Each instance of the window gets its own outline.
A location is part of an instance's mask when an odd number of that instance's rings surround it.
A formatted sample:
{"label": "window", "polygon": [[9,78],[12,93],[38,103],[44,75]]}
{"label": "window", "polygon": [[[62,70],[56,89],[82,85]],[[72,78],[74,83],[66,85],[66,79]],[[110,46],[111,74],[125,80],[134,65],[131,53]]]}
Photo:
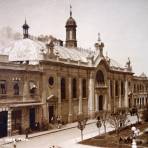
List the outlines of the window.
{"label": "window", "polygon": [[110,81],[110,94],[112,98],[113,96],[113,88],[112,81]]}
{"label": "window", "polygon": [[72,97],[75,98],[77,97],[77,89],[76,82],[77,84],[75,77],[72,81]]}
{"label": "window", "polygon": [[14,81],[13,90],[14,88],[14,95],[19,95],[19,81],[15,80],[17,81]]}
{"label": "window", "polygon": [[100,84],[104,84],[104,76],[102,71],[100,70],[98,70],[96,75],[96,79],[99,85]]}
{"label": "window", "polygon": [[99,104],[99,111],[103,110],[103,96],[101,95],[100,94],[98,102]]}
{"label": "window", "polygon": [[83,79],[82,82],[82,97],[85,98],[86,98],[86,79]]}
{"label": "window", "polygon": [[50,86],[51,84],[51,87],[54,83],[54,79],[51,75],[51,77],[49,77],[48,82]]}
{"label": "window", "polygon": [[125,82],[121,81],[121,95],[124,95],[124,83]]}
{"label": "window", "polygon": [[29,84],[30,93],[31,95],[35,95],[37,87],[34,81],[30,81]]}
{"label": "window", "polygon": [[6,94],[6,81],[4,80],[0,80],[0,94]]}
{"label": "window", "polygon": [[66,85],[65,78],[62,78],[61,81],[61,98],[62,100],[66,98]]}
{"label": "window", "polygon": [[12,130],[20,130],[21,126],[21,118],[22,114],[21,110],[16,110],[12,111]]}
{"label": "window", "polygon": [[116,81],[115,84],[115,96],[118,96],[119,95],[118,86],[118,81]]}

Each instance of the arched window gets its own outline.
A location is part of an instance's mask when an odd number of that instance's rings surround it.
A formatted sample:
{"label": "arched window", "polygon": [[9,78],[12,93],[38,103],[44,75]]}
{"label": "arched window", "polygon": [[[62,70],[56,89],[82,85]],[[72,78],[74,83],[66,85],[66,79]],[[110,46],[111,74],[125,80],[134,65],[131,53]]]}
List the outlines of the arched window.
{"label": "arched window", "polygon": [[62,78],[61,81],[61,98],[62,100],[66,98],[66,83],[65,78]]}
{"label": "arched window", "polygon": [[86,98],[86,79],[83,79],[82,82],[82,97],[85,98]]}
{"label": "arched window", "polygon": [[116,81],[115,84],[115,96],[118,96],[119,95],[118,86],[118,81]]}
{"label": "arched window", "polygon": [[77,89],[76,82],[77,84],[75,77],[72,81],[72,97],[75,98],[77,97]]}
{"label": "arched window", "polygon": [[121,95],[124,95],[124,83],[125,82],[121,81]]}
{"label": "arched window", "polygon": [[100,70],[98,70],[96,75],[96,79],[99,85],[100,84],[104,84],[104,76],[102,71]]}

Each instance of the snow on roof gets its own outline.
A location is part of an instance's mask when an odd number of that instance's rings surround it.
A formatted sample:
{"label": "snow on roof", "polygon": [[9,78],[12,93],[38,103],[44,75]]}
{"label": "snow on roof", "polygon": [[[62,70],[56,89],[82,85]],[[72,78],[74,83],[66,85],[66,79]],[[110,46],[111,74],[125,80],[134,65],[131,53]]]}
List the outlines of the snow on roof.
{"label": "snow on roof", "polygon": [[145,73],[144,72],[139,76],[142,77],[146,78],[147,77]]}
{"label": "snow on roof", "polygon": [[41,52],[42,53],[44,52],[42,51],[48,52],[44,50],[46,50],[46,48],[45,44],[42,44],[44,43],[38,41],[34,41],[30,39],[22,39],[17,41],[16,40],[13,45],[8,48],[7,49],[9,53],[9,61],[30,61],[28,60],[33,61],[33,60],[35,61],[40,59]]}
{"label": "snow on roof", "polygon": [[69,59],[74,61],[78,61],[87,62],[87,58],[90,53],[88,50],[86,50],[75,48],[69,48],[71,49],[61,46],[57,46],[53,47],[55,48],[55,53],[58,53],[59,57],[63,59]]}
{"label": "snow on roof", "polygon": [[110,66],[113,67],[122,68],[122,67],[118,62],[113,59],[110,59]]}

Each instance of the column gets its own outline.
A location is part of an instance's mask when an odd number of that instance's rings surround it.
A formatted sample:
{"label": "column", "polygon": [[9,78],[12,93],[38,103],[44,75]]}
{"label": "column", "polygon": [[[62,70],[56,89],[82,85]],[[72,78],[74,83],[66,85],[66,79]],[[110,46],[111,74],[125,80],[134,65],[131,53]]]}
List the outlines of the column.
{"label": "column", "polygon": [[105,110],[106,112],[107,108],[107,94],[105,94],[104,97],[104,101],[103,110]]}
{"label": "column", "polygon": [[12,127],[11,123],[12,121],[11,120],[11,116],[12,112],[10,108],[8,110],[8,117],[7,128],[8,136],[11,136],[12,131]]}
{"label": "column", "polygon": [[93,74],[91,71],[90,75],[89,84],[89,88],[88,101],[88,111],[91,118],[93,118],[95,114],[94,113],[94,81]]}
{"label": "column", "polygon": [[110,80],[108,80],[108,100],[107,102],[108,104],[107,103],[108,111],[111,111],[111,91],[110,84]]}
{"label": "column", "polygon": [[95,103],[96,107],[96,110],[94,111],[98,112],[99,111],[99,107],[98,103],[99,105],[98,99],[98,95],[99,94],[95,93],[95,98],[96,102],[95,100],[96,105]]}
{"label": "column", "polygon": [[58,75],[57,79],[58,81],[57,85],[59,86],[57,86],[58,90],[58,115],[61,116],[61,78],[59,74]]}
{"label": "column", "polygon": [[128,81],[126,79],[125,84],[125,91],[124,104],[125,106],[123,107],[128,107]]}
{"label": "column", "polygon": [[48,89],[47,83],[48,85],[47,81],[46,74],[43,74],[42,77],[42,100],[43,104],[42,109],[42,121],[47,120],[48,121],[49,120],[48,113],[48,105],[46,99],[47,101],[47,87]]}
{"label": "column", "polygon": [[79,78],[79,113],[77,114],[82,114],[82,78]]}
{"label": "column", "polygon": [[71,85],[72,81],[72,78],[70,76],[69,78],[68,82],[69,80],[68,84],[69,86],[68,87],[69,91],[68,89],[69,93],[69,110],[68,121],[69,123],[72,122],[72,83]]}
{"label": "column", "polygon": [[116,109],[116,100],[115,87],[115,80],[113,80],[113,109],[114,113]]}
{"label": "column", "polygon": [[122,103],[121,92],[121,80],[118,81],[119,89],[119,108],[123,107],[120,105],[122,104],[121,101]]}
{"label": "column", "polygon": [[23,94],[23,101],[26,101],[27,100],[29,91],[27,90],[29,89],[28,86],[27,78],[27,74],[26,73],[24,77],[24,81]]}

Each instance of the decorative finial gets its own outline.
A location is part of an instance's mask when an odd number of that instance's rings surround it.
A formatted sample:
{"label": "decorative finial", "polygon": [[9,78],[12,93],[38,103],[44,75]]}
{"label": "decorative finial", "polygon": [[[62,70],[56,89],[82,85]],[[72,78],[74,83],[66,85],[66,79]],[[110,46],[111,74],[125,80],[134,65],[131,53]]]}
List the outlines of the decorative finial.
{"label": "decorative finial", "polygon": [[99,32],[98,34],[98,42],[100,42],[101,41],[100,34]]}
{"label": "decorative finial", "polygon": [[27,24],[26,17],[25,18],[25,24]]}
{"label": "decorative finial", "polygon": [[70,3],[70,17],[72,17],[72,7]]}

